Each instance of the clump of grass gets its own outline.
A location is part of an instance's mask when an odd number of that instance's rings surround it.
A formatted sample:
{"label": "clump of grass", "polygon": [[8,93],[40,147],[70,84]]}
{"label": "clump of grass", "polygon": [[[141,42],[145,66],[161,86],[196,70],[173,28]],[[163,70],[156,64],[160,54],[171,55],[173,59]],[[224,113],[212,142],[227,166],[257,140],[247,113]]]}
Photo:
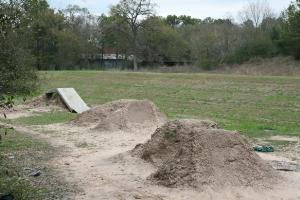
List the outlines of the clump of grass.
{"label": "clump of grass", "polygon": [[164,138],[165,136],[165,139],[171,140],[175,140],[177,136],[177,134],[175,130],[171,131],[169,131],[165,133]]}
{"label": "clump of grass", "polygon": [[73,119],[76,115],[76,114],[68,112],[56,111],[54,112],[44,113],[34,116],[26,117],[22,117],[15,120],[15,122],[24,125],[45,125],[58,123],[62,123],[67,122]]}
{"label": "clump of grass", "polygon": [[12,152],[23,151],[34,150],[32,151],[46,150],[44,151],[48,150],[49,146],[45,143],[40,141],[35,140],[30,136],[26,134],[22,134],[15,131],[16,130],[10,130],[7,135],[3,136],[2,140],[0,143],[0,154],[6,154]]}
{"label": "clump of grass", "polygon": [[6,195],[11,195],[14,199],[23,200],[33,199],[38,200],[43,200],[45,197],[44,190],[33,187],[24,179],[20,178],[16,176],[10,177],[6,177],[1,174],[0,183],[0,189],[3,193],[1,194]]}
{"label": "clump of grass", "polygon": [[[11,121],[10,119],[1,118],[0,116],[0,123],[8,124],[12,122]],[[4,114],[0,112],[0,115]]]}

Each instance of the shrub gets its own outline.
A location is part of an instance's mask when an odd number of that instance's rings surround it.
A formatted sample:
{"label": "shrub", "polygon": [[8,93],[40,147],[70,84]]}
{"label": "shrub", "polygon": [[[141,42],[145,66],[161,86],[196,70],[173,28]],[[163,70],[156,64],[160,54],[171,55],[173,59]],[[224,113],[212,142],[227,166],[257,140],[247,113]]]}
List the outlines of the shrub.
{"label": "shrub", "polygon": [[216,61],[206,58],[203,58],[197,62],[197,66],[204,70],[211,70],[217,66],[217,65]]}
{"label": "shrub", "polygon": [[271,57],[277,54],[278,52],[276,46],[270,39],[261,37],[263,38],[258,38],[250,40],[245,42],[237,49],[233,55],[229,60],[229,61],[233,62],[242,63],[249,60],[251,58],[256,57],[260,57],[264,58]]}
{"label": "shrub", "polygon": [[22,15],[21,10],[22,10],[21,5],[18,1],[10,1],[8,2],[2,2],[0,5],[0,12],[1,10],[0,19],[1,26],[0,31],[0,47],[1,45],[0,54],[0,99],[3,99],[3,96],[6,95],[27,94],[36,88],[38,79],[34,68],[34,64],[35,60],[31,53],[30,49],[31,41],[29,26],[30,22]]}

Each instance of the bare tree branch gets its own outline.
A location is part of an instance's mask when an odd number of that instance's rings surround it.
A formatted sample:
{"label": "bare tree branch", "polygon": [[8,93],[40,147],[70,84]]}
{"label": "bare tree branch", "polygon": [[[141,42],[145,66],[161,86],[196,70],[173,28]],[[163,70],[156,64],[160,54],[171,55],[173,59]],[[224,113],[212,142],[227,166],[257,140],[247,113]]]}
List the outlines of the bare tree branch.
{"label": "bare tree branch", "polygon": [[254,1],[248,1],[248,3],[239,14],[239,16],[243,22],[250,20],[252,21],[255,28],[258,28],[264,19],[271,17],[274,15],[267,0],[258,0]]}

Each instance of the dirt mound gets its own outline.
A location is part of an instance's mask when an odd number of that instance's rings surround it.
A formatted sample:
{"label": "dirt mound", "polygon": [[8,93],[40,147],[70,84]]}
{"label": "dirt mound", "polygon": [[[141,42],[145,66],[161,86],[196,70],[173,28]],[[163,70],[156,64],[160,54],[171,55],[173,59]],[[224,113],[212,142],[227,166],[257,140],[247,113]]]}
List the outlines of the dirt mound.
{"label": "dirt mound", "polygon": [[119,100],[102,105],[91,109],[77,116],[71,123],[75,125],[82,126],[89,126],[97,130],[107,131],[120,130],[124,130],[124,131],[133,129],[151,127],[157,127],[161,125],[166,121],[165,115],[159,111],[155,104],[150,101],[146,100]]}
{"label": "dirt mound", "polygon": [[27,106],[35,108],[42,107],[52,106],[62,108],[67,110],[67,108],[65,104],[64,104],[62,99],[61,99],[59,95],[55,94],[51,95],[45,95],[45,94],[34,98],[28,101],[26,101],[24,105]]}
{"label": "dirt mound", "polygon": [[245,137],[236,132],[232,132],[218,129],[216,123],[208,121],[188,120],[176,120],[168,122],[157,130],[148,142],[142,145],[138,145],[132,152],[133,156],[138,156],[158,167],[157,171],[149,177],[158,183],[168,187],[187,186],[198,188],[205,186],[249,186],[256,185],[263,186],[272,181],[277,175],[274,169],[266,163],[255,153]]}

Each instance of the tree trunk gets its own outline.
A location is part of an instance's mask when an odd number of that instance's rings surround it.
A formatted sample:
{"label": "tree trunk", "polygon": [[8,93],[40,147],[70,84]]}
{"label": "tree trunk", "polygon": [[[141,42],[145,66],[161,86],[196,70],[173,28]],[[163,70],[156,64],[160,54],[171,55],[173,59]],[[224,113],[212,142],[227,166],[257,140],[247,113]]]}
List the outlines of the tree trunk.
{"label": "tree trunk", "polygon": [[137,59],[136,55],[133,55],[133,59],[134,71],[138,71],[138,66]]}
{"label": "tree trunk", "polygon": [[133,58],[134,71],[138,71],[138,67],[137,56],[138,52],[137,54],[137,45],[138,47],[137,42],[137,28],[135,28],[134,25],[132,29],[133,35],[133,55],[134,53]]}

